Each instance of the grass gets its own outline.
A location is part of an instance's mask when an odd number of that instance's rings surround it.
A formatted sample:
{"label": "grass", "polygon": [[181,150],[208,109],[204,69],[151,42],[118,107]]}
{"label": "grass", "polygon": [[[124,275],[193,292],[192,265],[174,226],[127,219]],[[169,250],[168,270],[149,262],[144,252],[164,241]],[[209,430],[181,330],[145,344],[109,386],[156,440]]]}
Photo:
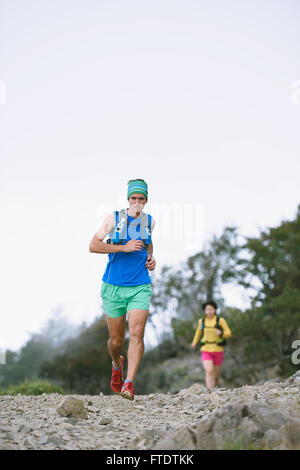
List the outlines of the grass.
{"label": "grass", "polygon": [[26,395],[40,395],[44,393],[56,393],[65,394],[62,388],[56,385],[54,385],[44,380],[36,380],[28,381],[26,378],[25,381],[16,385],[12,385],[4,389],[0,389],[0,396],[7,395],[15,395],[19,394]]}
{"label": "grass", "polygon": [[234,442],[232,441],[228,441],[224,443],[224,447],[223,450],[271,450],[266,448],[260,447],[254,444],[245,444],[244,439],[245,441],[245,436],[242,436],[238,441]]}

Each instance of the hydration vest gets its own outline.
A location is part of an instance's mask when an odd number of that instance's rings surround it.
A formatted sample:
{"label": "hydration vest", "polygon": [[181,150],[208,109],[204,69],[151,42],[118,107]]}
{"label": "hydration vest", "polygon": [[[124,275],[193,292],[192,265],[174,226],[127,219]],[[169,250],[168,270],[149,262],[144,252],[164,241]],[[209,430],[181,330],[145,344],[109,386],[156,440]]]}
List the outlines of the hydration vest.
{"label": "hydration vest", "polygon": [[[119,244],[123,244],[128,241],[127,232],[128,219],[126,210],[122,209],[121,211],[114,211],[115,221],[115,227],[108,235],[107,243]],[[140,225],[140,232],[136,232],[144,243],[144,246],[151,244],[151,218],[147,213],[143,213],[135,220],[137,221],[132,221],[129,225],[129,231]],[[134,239],[133,237],[129,239]]]}
{"label": "hydration vest", "polygon": [[[200,338],[200,342],[201,346],[205,345],[206,344],[216,344],[219,346],[225,346],[227,343],[226,339],[224,337],[221,341],[215,342],[217,341],[210,342],[212,341],[201,341],[202,336],[203,338],[204,333],[205,321],[205,317],[202,318],[202,323],[201,327],[202,333]],[[214,327],[206,327],[209,328],[216,328],[221,330],[223,335],[223,328],[219,325],[219,321],[221,317],[218,315],[216,315],[216,323]]]}

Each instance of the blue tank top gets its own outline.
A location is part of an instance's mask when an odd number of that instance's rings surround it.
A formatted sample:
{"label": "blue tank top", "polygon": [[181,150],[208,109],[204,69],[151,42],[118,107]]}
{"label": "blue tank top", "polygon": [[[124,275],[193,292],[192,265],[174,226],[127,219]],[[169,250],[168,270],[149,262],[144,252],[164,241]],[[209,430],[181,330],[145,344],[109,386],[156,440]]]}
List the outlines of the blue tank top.
{"label": "blue tank top", "polygon": [[[145,284],[151,284],[151,278],[145,265],[147,260],[147,252],[144,246],[141,251],[127,252],[129,253],[117,252],[108,254],[109,259],[102,280],[110,284],[122,286],[133,286]],[[128,215],[127,214],[128,219],[127,230],[127,241],[124,240],[124,244],[128,241],[132,239],[128,233],[129,224],[137,219]],[[136,232],[140,232],[140,224],[137,224],[136,228]],[[142,238],[139,236],[133,239],[138,240]],[[152,220],[151,215],[149,215],[151,224]]]}

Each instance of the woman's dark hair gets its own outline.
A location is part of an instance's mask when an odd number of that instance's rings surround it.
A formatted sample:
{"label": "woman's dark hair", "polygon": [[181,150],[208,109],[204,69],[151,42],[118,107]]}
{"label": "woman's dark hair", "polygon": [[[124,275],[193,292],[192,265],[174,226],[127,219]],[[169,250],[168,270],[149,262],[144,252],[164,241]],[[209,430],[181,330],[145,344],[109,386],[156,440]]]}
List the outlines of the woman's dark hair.
{"label": "woman's dark hair", "polygon": [[217,311],[217,307],[218,308],[216,303],[213,301],[206,301],[206,302],[202,304],[202,307],[204,311],[207,305],[213,306]]}

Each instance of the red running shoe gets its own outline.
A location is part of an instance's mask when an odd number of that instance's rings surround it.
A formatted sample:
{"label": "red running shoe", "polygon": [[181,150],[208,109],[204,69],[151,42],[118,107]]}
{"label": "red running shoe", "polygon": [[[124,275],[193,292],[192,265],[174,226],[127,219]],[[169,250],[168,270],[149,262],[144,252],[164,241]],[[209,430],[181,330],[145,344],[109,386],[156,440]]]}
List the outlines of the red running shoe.
{"label": "red running shoe", "polygon": [[124,383],[123,387],[122,388],[121,393],[120,395],[124,398],[131,400],[134,400],[134,395],[133,382],[129,382],[131,381]]}
{"label": "red running shoe", "polygon": [[122,389],[122,387],[124,383],[123,375],[124,357],[122,356],[120,356],[121,366],[118,370],[115,369],[113,365],[112,366],[111,388],[115,393],[120,393]]}

